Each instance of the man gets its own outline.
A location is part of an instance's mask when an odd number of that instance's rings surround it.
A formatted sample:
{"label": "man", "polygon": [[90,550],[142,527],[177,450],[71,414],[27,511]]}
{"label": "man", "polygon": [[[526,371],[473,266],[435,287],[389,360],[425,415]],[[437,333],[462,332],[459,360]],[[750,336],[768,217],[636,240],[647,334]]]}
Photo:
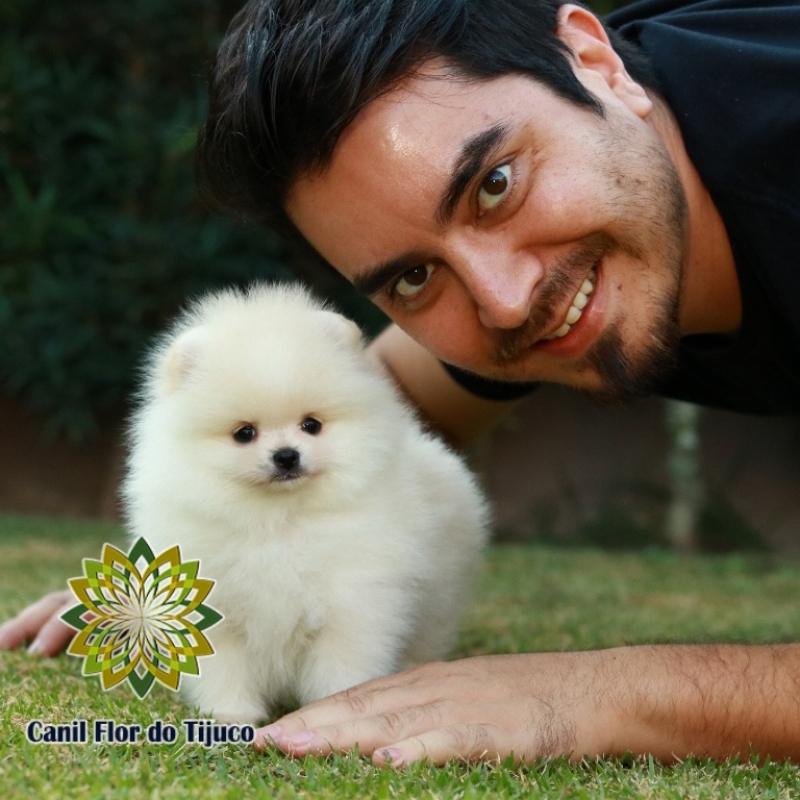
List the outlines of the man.
{"label": "man", "polygon": [[[630,41],[608,31],[587,9],[553,0],[253,1],[240,12],[220,50],[208,123],[201,137],[200,174],[206,196],[228,211],[299,234],[397,322],[371,348],[430,421],[458,443],[474,438],[541,380],[564,383],[618,403],[654,392],[747,411],[793,413],[799,409],[800,285],[794,249],[800,229],[799,5],[793,2],[647,0],[610,20]],[[693,754],[723,758],[735,754],[800,759],[800,645],[773,646],[652,646],[590,652],[494,656],[433,665],[377,680],[301,709],[261,731],[261,741],[297,755],[358,747],[378,764],[455,758],[483,759],[651,753],[667,761]],[[65,637],[50,619],[60,600],[51,595],[0,632],[6,647],[36,635],[40,652],[53,652]]]}

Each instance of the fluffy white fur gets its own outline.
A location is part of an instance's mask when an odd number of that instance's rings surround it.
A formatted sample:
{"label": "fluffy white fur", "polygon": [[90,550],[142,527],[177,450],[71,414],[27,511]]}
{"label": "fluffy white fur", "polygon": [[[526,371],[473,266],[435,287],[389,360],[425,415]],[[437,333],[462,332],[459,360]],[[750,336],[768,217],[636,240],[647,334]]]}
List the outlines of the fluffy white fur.
{"label": "fluffy white fur", "polygon": [[[488,508],[473,478],[458,457],[422,429],[389,380],[365,361],[361,334],[353,323],[326,309],[298,287],[256,287],[246,293],[228,291],[205,298],[188,311],[158,346],[148,367],[141,405],[133,420],[131,452],[124,494],[131,537],[144,536],[155,552],[179,543],[183,560],[201,559],[201,575],[218,581],[207,602],[224,614],[224,621],[208,631],[216,654],[200,660],[200,678],[182,678],[187,700],[218,720],[252,723],[267,717],[277,702],[306,703],[374,677],[447,655],[452,644],[487,533]],[[272,455],[283,448],[298,452],[298,466],[282,474]],[[232,435],[246,423],[258,431],[254,441],[239,444]],[[309,417],[322,423],[316,435],[299,427]]]}

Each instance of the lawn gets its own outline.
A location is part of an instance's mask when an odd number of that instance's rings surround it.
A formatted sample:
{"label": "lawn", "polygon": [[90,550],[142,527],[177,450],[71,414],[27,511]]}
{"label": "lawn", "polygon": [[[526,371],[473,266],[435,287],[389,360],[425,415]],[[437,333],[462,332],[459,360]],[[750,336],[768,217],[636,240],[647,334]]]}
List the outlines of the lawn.
{"label": "lawn", "polygon": [[[441,769],[418,765],[401,772],[376,768],[357,756],[292,761],[273,753],[258,755],[245,745],[224,745],[209,749],[179,741],[171,745],[32,745],[25,740],[25,725],[32,719],[63,723],[76,719],[109,719],[146,726],[159,718],[180,728],[186,713],[174,694],[158,687],[141,703],[126,685],[104,694],[97,680],[83,678],[76,658],[40,659],[16,652],[0,654],[3,736],[0,745],[0,784],[5,798],[162,798],[315,797],[442,798],[503,797],[636,798],[791,798],[800,796],[800,769],[788,764],[722,764],[696,760],[668,768],[646,759],[614,760],[571,766],[562,759],[530,766],[453,764]],[[629,643],[727,641],[775,642],[795,640],[800,632],[800,563],[776,556],[679,558],[663,551],[627,554],[514,546],[491,549],[455,655],[605,647]],[[113,525],[27,518],[0,518],[0,618],[5,619],[45,591],[65,587],[65,579],[81,573],[81,557],[99,558],[103,541],[123,544],[119,529]]]}

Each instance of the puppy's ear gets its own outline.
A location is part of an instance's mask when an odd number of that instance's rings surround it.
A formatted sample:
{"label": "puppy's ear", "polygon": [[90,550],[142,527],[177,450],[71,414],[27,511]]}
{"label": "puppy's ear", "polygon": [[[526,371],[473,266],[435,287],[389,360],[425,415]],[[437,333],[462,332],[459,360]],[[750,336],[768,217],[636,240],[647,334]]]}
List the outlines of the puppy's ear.
{"label": "puppy's ear", "polygon": [[158,372],[158,387],[161,394],[166,395],[175,391],[197,366],[202,352],[202,345],[203,333],[201,329],[193,328],[183,332],[172,342],[158,360],[156,368]]}
{"label": "puppy's ear", "polygon": [[364,343],[362,332],[356,323],[338,313],[329,311],[323,311],[326,321],[326,326],[332,335],[339,341],[355,350],[359,351],[363,349]]}

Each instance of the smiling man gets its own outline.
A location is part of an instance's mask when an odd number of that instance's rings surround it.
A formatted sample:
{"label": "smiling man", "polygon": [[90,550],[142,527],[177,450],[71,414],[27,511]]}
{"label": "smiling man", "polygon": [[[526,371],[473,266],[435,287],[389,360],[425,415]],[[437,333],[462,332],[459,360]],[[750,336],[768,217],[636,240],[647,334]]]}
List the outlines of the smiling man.
{"label": "smiling man", "polygon": [[509,407],[506,401],[522,396],[539,380],[566,384],[621,403],[652,392],[752,413],[794,413],[800,410],[800,375],[792,366],[800,351],[800,322],[794,310],[800,279],[793,266],[798,216],[797,2],[744,3],[725,0],[638,3],[612,17],[608,28],[584,8],[557,2],[458,2],[249,3],[239,14],[220,50],[209,119],[201,137],[200,174],[206,197],[222,210],[299,234],[397,322],[372,348],[429,418],[456,441],[467,441]]}
{"label": "smiling man", "polygon": [[[672,363],[678,338],[678,298],[687,250],[687,202],[672,160],[651,126],[634,124],[653,113],[653,106],[638,86],[628,79],[615,80],[612,88],[596,78],[600,58],[619,74],[622,68],[595,18],[577,8],[565,17],[564,34],[586,65],[579,75],[603,104],[603,114],[566,104],[539,84],[519,74],[467,83],[445,63],[434,60],[421,66],[419,72],[367,106],[342,135],[325,172],[299,177],[285,201],[289,217],[309,242],[429,352],[450,365],[505,381],[546,380],[624,396],[645,393]],[[681,315],[690,317],[696,304],[685,303]],[[729,261],[725,278],[735,284],[735,274]],[[732,331],[738,322],[734,308],[727,323]]]}
{"label": "smiling man", "polygon": [[[432,424],[459,444],[475,437],[542,381],[559,382],[619,403],[653,393],[749,412],[796,414],[800,409],[800,273],[796,257],[800,219],[800,3],[775,0],[644,0],[602,22],[584,8],[552,0],[251,0],[236,17],[220,49],[198,161],[204,195],[221,210],[301,236],[396,322],[370,348]],[[378,763],[404,764],[419,760],[572,757],[649,752],[667,761],[693,754],[723,758],[736,754],[800,759],[800,645],[646,646],[591,652],[494,656],[426,666],[366,684],[302,709],[261,731],[261,741],[297,755],[358,747]],[[68,635],[51,618],[60,600],[51,595],[2,629],[0,644],[15,646],[28,636],[40,652],[55,652]]]}

